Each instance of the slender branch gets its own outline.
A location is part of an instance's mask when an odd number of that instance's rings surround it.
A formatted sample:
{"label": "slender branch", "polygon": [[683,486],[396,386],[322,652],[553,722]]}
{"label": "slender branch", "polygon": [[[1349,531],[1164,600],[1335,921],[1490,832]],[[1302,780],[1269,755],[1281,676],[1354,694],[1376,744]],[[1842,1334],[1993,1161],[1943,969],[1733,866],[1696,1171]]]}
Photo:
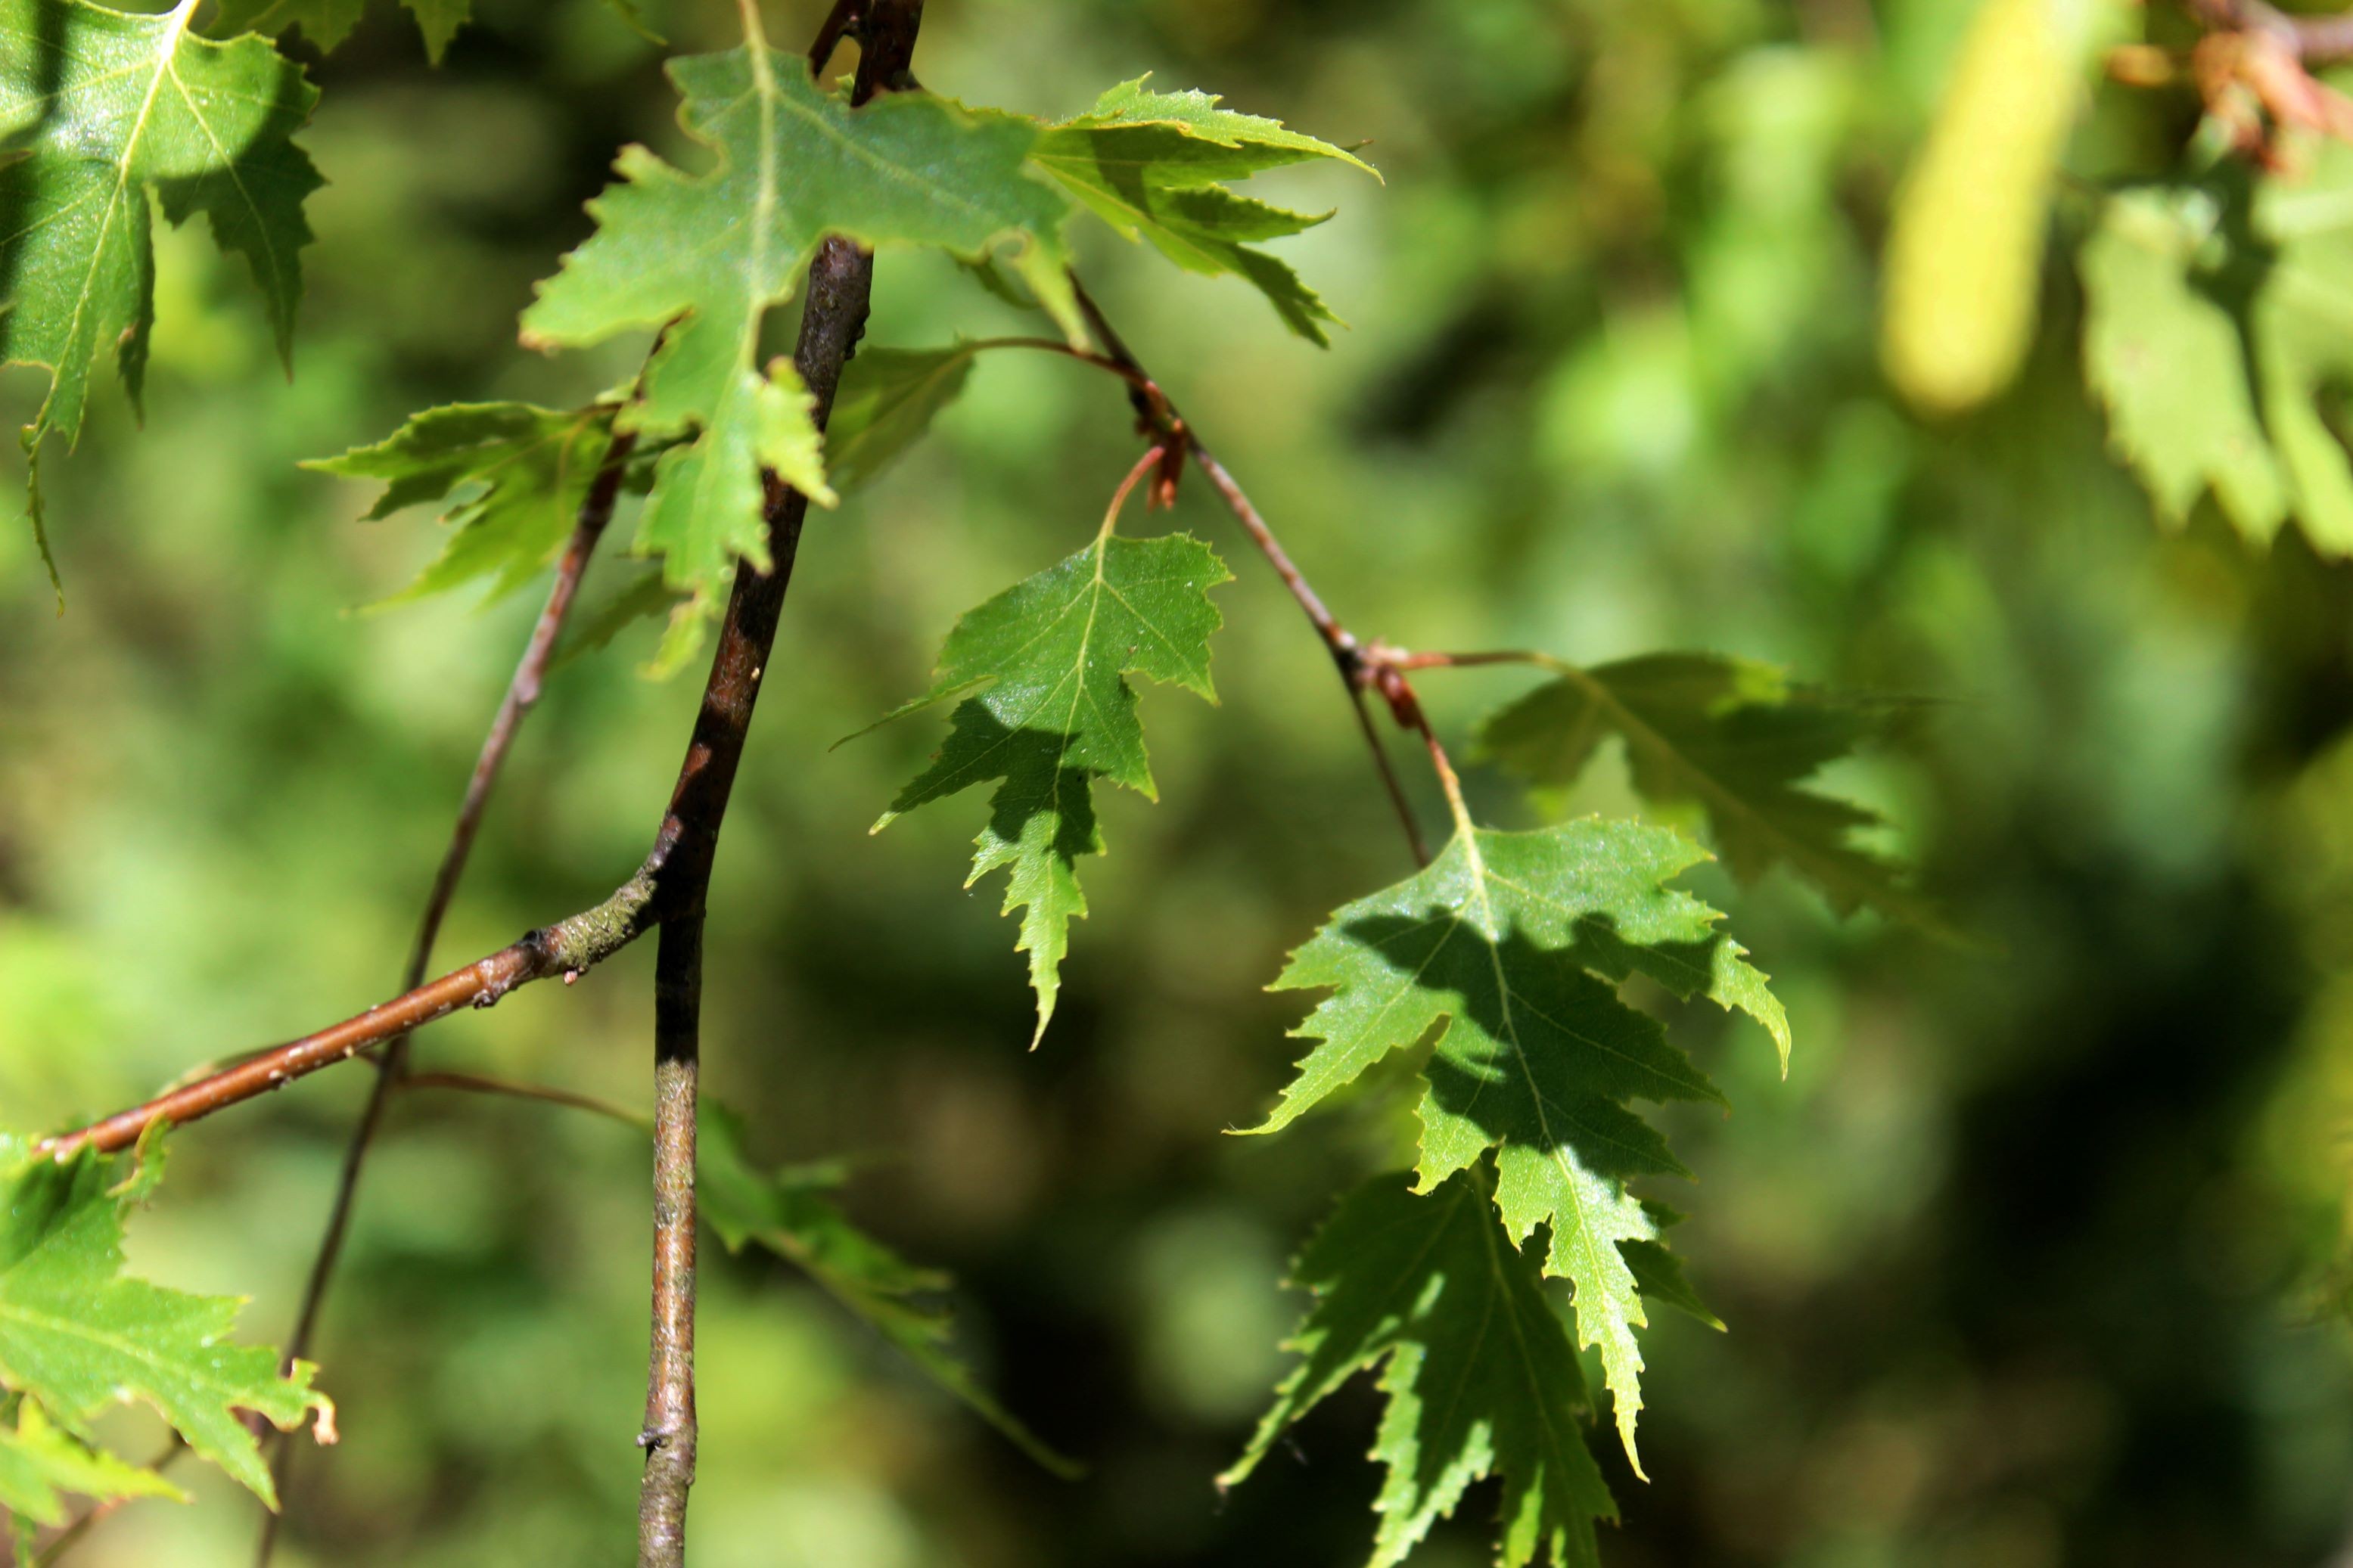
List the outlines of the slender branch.
{"label": "slender branch", "polygon": [[[130,1147],[151,1127],[191,1121],[379,1047],[466,1005],[488,1007],[519,986],[561,973],[570,980],[614,954],[688,903],[678,889],[702,887],[776,624],[807,504],[806,499],[764,475],[774,571],[768,577],[739,570],[712,668],[676,788],[651,849],[636,873],[607,900],[343,1022],[242,1060],[96,1122],[42,1141],[37,1151],[61,1159],[85,1147],[111,1152]],[[828,240],[811,267],[797,364],[816,400],[813,419],[823,429],[844,364],[864,328],[872,258],[846,241]],[[867,61],[876,61],[877,81],[904,74],[905,58],[876,39],[897,37],[910,47],[922,7],[915,0],[876,0],[870,16],[859,6],[858,26],[874,25],[861,58],[860,96],[871,96]]]}
{"label": "slender branch", "polygon": [[489,1007],[518,987],[559,974],[576,975],[612,955],[657,923],[659,859],[650,856],[648,864],[606,900],[341,1023],[261,1054],[85,1127],[41,1141],[36,1152],[62,1159],[88,1147],[108,1153],[132,1146],[151,1127],[183,1124],[282,1087],[299,1078],[353,1058],[466,1006]]}
{"label": "slender branch", "polygon": [[[1035,339],[993,340],[1008,346],[1051,347],[1123,376],[1140,426],[1174,456],[1189,455],[1274,571],[1325,645],[1347,692],[1376,770],[1395,809],[1416,862],[1426,867],[1431,858],[1410,803],[1366,711],[1363,699],[1369,690],[1382,694],[1400,723],[1409,724],[1408,709],[1418,714],[1418,705],[1402,673],[1368,658],[1367,651],[1327,607],[1247,495],[1142,364],[1073,272],[1074,298],[1106,353],[1098,355]],[[1162,499],[1174,490],[1174,468],[1168,468],[1161,488]]]}
{"label": "slender branch", "polygon": [[[662,928],[656,973],[655,1235],[648,1398],[640,1441],[648,1454],[639,1494],[639,1568],[684,1568],[687,1500],[694,1479],[697,1438],[693,1374],[696,1110],[699,1071],[699,1016],[703,909],[719,834],[797,554],[808,498],[764,471],[765,510],[773,569],[765,574],[739,565],[701,710],[656,853],[664,857],[671,916]],[[845,239],[828,239],[810,267],[794,363],[812,397],[811,418],[820,432],[826,427],[844,368],[864,330],[871,297],[873,257]],[[871,0],[858,16],[860,55],[850,100],[854,107],[907,79],[923,0]],[[746,5],[747,28],[758,47],[756,14]]]}
{"label": "slender branch", "polygon": [[[413,989],[425,980],[438,934],[466,868],[493,786],[524,719],[539,700],[550,662],[594,552],[608,526],[637,436],[626,431],[613,436],[580,507],[573,533],[558,563],[550,593],[483,742],[426,903],[405,973],[404,985]],[[407,1072],[408,1036],[391,1038],[379,1056],[377,1077],[346,1146],[328,1217],[285,1352],[282,1371],[308,1356],[349,1228],[362,1173],[395,1089]],[[257,1568],[268,1568],[285,1517],[286,1477],[295,1446],[278,1438],[272,1468],[281,1500],[279,1510],[264,1511],[256,1555]]]}
{"label": "slender branch", "polygon": [[1468,652],[1408,651],[1399,649],[1382,649],[1382,662],[1401,671],[1507,665],[1526,665],[1562,670],[1571,667],[1556,656],[1535,650],[1523,649],[1483,650]]}
{"label": "slender branch", "polygon": [[445,1090],[517,1099],[586,1111],[649,1132],[653,1124],[642,1114],[623,1106],[592,1096],[558,1087],[453,1071],[411,1072],[400,1081],[400,1091]]}
{"label": "slender branch", "polygon": [[1425,867],[1430,863],[1431,857],[1414,810],[1375,725],[1364,688],[1351,687],[1351,705],[1385,790],[1406,833],[1415,861]]}
{"label": "slender branch", "polygon": [[812,74],[822,73],[841,42],[856,33],[863,12],[863,0],[836,0],[812,42],[808,56]]}
{"label": "slender branch", "polygon": [[697,1438],[694,1379],[696,1129],[702,919],[700,913],[677,918],[664,925],[659,943],[656,977],[654,1229],[649,1384],[643,1427],[638,1440],[647,1452],[639,1515],[639,1568],[682,1568],[688,1495],[695,1478]]}
{"label": "slender branch", "polygon": [[1031,336],[1003,336],[968,341],[960,346],[969,352],[1010,348],[1027,349],[1056,354],[1107,372],[1127,382],[1132,388],[1164,408],[1166,401],[1155,384],[1137,367],[1107,355],[1075,347],[1060,339]]}

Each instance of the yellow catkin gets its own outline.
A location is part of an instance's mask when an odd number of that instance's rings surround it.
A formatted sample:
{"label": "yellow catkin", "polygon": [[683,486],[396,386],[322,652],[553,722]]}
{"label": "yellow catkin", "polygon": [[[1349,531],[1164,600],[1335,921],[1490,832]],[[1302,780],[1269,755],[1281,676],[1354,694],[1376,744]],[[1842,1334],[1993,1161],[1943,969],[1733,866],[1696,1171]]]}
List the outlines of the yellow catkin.
{"label": "yellow catkin", "polygon": [[1987,0],[1972,24],[1928,138],[1899,193],[1886,250],[1881,351],[1887,375],[1909,400],[1927,412],[1953,413],[1973,406],[2006,386],[2024,356],[2031,335],[2049,204],[2063,143],[2084,97],[2080,70],[2092,28],[2084,0]]}

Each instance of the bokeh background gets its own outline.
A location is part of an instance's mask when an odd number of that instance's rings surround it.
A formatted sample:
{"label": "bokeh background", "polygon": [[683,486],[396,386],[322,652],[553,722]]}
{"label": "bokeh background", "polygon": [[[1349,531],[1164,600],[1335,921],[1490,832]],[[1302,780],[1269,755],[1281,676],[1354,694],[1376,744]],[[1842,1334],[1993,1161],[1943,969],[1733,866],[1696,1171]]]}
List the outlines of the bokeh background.
{"label": "bokeh background", "polygon": [[[2163,537],[2081,388],[2078,287],[2055,251],[2032,362],[2010,394],[1966,420],[1925,425],[1887,393],[1873,355],[1875,269],[1891,195],[1973,8],[1964,0],[934,0],[918,61],[927,85],[972,101],[1062,114],[1142,71],[1368,150],[1385,187],[1335,167],[1279,172],[1269,195],[1340,213],[1285,250],[1355,328],[1318,353],[1237,282],[1194,279],[1098,233],[1082,258],[1099,293],[1357,630],[1422,647],[1536,646],[1583,660],[1692,647],[1770,658],[1811,679],[1942,699],[1909,751],[1841,767],[1835,786],[1882,806],[1973,947],[1834,916],[1795,883],[1696,878],[1779,982],[1799,1040],[1786,1083],[1764,1039],[1697,1008],[1672,1022],[1738,1108],[1675,1119],[1698,1184],[1678,1239],[1729,1333],[1667,1314],[1648,1338],[1647,1487],[1599,1442],[1626,1518],[1604,1547],[1613,1564],[2312,1564],[2347,1560],[2353,1423],[2338,1259],[2353,1089],[2353,574],[2286,540],[2257,555],[2207,514]],[[954,615],[1082,540],[1134,447],[1115,386],[1047,357],[996,356],[926,446],[808,535],[712,894],[705,1072],[767,1158],[857,1157],[856,1215],[911,1257],[955,1270],[963,1343],[1011,1408],[1092,1468],[1076,1484],[1044,1476],[775,1260],[709,1258],[702,1280],[703,1446],[693,1553],[708,1568],[1122,1568],[1360,1563],[1370,1541],[1372,1392],[1335,1401],[1233,1496],[1212,1488],[1283,1364],[1283,1259],[1345,1184],[1404,1159],[1397,1096],[1366,1093],[1272,1140],[1240,1139],[1284,1079],[1298,1003],[1259,989],[1325,910],[1404,873],[1405,851],[1315,639],[1208,497],[1187,494],[1175,519],[1229,554],[1215,707],[1145,691],[1161,804],[1112,798],[1058,1017],[1041,1049],[995,887],[960,890],[977,795],[866,830],[944,729],[933,715],[828,750],[915,689]],[[63,618],[22,525],[0,525],[0,1121],[35,1129],[132,1100],[206,1057],[293,1035],[385,995],[536,595],[370,611],[438,548],[426,516],[361,525],[362,490],[294,468],[449,399],[575,400],[626,375],[639,343],[550,361],[516,347],[512,322],[628,139],[684,157],[659,57],[594,0],[487,0],[438,72],[389,6],[314,71],[326,94],[308,142],[323,173],[294,377],[280,374],[252,290],[198,235],[164,233],[146,429],[113,393],[49,475]],[[430,1565],[620,1562],[637,1490],[648,1236],[646,1150],[627,1128],[537,1105],[421,1092],[396,1105],[319,1349],[344,1442],[299,1463],[285,1563]],[[646,628],[560,674],[513,759],[441,952],[454,962],[600,895],[636,862],[664,800],[699,682],[645,680]],[[366,1074],[346,1070],[184,1132],[132,1259],[170,1283],[252,1296],[250,1332],[283,1336]],[[539,987],[419,1038],[419,1062],[646,1100],[650,951],[631,951],[574,988]],[[130,1507],[79,1552],[89,1565],[246,1562],[254,1507],[203,1476],[196,1508]],[[944,261],[885,256],[870,342],[913,346],[1019,324]],[[2070,159],[2079,178],[2164,166],[2195,105],[2108,90]],[[1451,736],[1527,680],[1494,670],[1429,676],[1423,692]],[[1493,1494],[1476,1490],[1417,1564],[1486,1562]],[[680,50],[731,45],[732,8],[672,0],[648,12]],[[1494,822],[1533,819],[1508,786],[1474,771],[1474,804]],[[1638,809],[1609,761],[1567,806]],[[822,6],[767,0],[772,37],[805,38]],[[14,371],[0,400],[29,415],[40,378]]]}

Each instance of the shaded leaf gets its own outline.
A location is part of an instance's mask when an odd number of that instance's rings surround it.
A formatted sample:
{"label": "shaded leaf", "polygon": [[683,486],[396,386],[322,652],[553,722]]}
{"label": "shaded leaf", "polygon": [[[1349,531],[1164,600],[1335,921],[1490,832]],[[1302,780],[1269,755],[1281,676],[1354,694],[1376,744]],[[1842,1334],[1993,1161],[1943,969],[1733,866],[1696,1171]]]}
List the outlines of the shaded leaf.
{"label": "shaded leaf", "polygon": [[700,432],[663,456],[639,529],[638,550],[661,556],[669,581],[692,596],[658,662],[675,668],[723,602],[736,561],[769,566],[759,475],[764,467],[822,504],[832,504],[807,392],[787,359],[760,363],[760,331],[770,309],[790,297],[801,270],[827,235],[844,235],[869,246],[917,243],[975,258],[1011,240],[1027,280],[1052,301],[1070,300],[1059,239],[1065,204],[1026,167],[1035,128],[1008,116],[974,114],[923,92],[893,93],[855,111],[811,81],[806,61],[770,49],[754,29],[741,49],[672,60],[667,69],[683,99],[680,123],[715,156],[709,174],[689,176],[639,145],[624,149],[617,166],[622,179],[589,205],[598,229],[541,289],[522,320],[524,341],[542,347],[588,345],[631,328],[670,327],[621,425],[659,436]]}
{"label": "shaded leaf", "polygon": [[1622,1440],[1632,1458],[1641,1362],[1633,1331],[1648,1322],[1621,1243],[1657,1240],[1661,1226],[1626,1185],[1636,1177],[1686,1173],[1658,1132],[1626,1108],[1629,1100],[1723,1101],[1719,1092],[1651,1017],[1620,1000],[1617,983],[1639,972],[1683,997],[1701,994],[1750,1015],[1772,1036],[1786,1065],[1789,1034],[1782,1009],[1740,947],[1717,930],[1718,911],[1665,884],[1706,857],[1669,828],[1592,818],[1528,833],[1460,833],[1424,871],[1384,891],[1344,906],[1293,957],[1272,988],[1331,991],[1293,1034],[1316,1042],[1260,1132],[1280,1129],[1389,1054],[1436,1035],[1421,1101],[1420,1190],[1428,1191],[1495,1151],[1497,1206],[1514,1242],[1549,1226],[1548,1271],[1572,1281],[1579,1343],[1599,1347]]}
{"label": "shaded leaf", "polygon": [[240,1302],[180,1292],[121,1275],[123,1215],[152,1191],[160,1176],[160,1157],[151,1151],[120,1185],[112,1184],[121,1163],[85,1152],[63,1162],[32,1156],[21,1140],[0,1139],[0,1390],[29,1395],[68,1432],[80,1436],[100,1412],[118,1403],[139,1399],[152,1405],[193,1448],[274,1507],[275,1489],[254,1436],[237,1414],[248,1410],[290,1431],[316,1412],[322,1441],[332,1441],[332,1404],[310,1385],[314,1368],[303,1362],[281,1376],[275,1350],[227,1342]]}
{"label": "shaded leaf", "polygon": [[1794,683],[1768,664],[1710,655],[1666,654],[1583,668],[1555,663],[1560,676],[1489,717],[1478,732],[1481,752],[1534,785],[1559,789],[1576,781],[1604,738],[1615,734],[1625,743],[1634,788],[1652,802],[1697,804],[1706,814],[1712,834],[1736,877],[1750,882],[1783,863],[1818,888],[1841,913],[1865,904],[1940,932],[1944,923],[1933,909],[1898,883],[1894,867],[1851,843],[1852,834],[1882,826],[1882,819],[1865,808],[1799,786],[1820,768],[1872,740],[1886,738],[1916,704],[1848,697]]}
{"label": "shaded leaf", "polygon": [[1066,1477],[1077,1475],[1078,1466],[1043,1443],[1003,1408],[950,1349],[954,1323],[945,1307],[932,1300],[953,1287],[947,1274],[913,1266],[851,1224],[830,1196],[843,1178],[838,1165],[765,1173],[745,1153],[743,1121],[722,1107],[707,1110],[699,1125],[697,1160],[701,1211],[732,1253],[756,1244],[787,1259],[880,1333],[933,1380],[1049,1470]]}
{"label": "shaded leaf", "polygon": [[863,486],[925,433],[935,416],[959,395],[969,375],[976,347],[962,343],[946,348],[924,350],[861,349],[846,368],[828,432],[828,464],[833,479],[844,492]]}
{"label": "shaded leaf", "polygon": [[1087,912],[1075,861],[1103,849],[1090,795],[1093,780],[1103,777],[1156,799],[1127,672],[1143,674],[1214,700],[1208,640],[1222,621],[1207,591],[1230,577],[1213,551],[1187,535],[1133,540],[1113,536],[1108,524],[1089,546],[965,614],[949,635],[930,690],[887,716],[885,721],[958,694],[948,742],[928,768],[902,790],[875,830],[909,810],[985,782],[998,781],[967,885],[1001,866],[1009,871],[1002,913],[1024,910],[1018,951],[1027,952],[1039,1005],[1039,1037],[1053,1013],[1070,921]]}
{"label": "shaded leaf", "polygon": [[1108,89],[1087,113],[1048,128],[1039,140],[1034,158],[1088,208],[1130,239],[1142,237],[1187,271],[1242,277],[1261,290],[1293,331],[1322,345],[1329,342],[1323,326],[1339,321],[1285,263],[1250,246],[1302,232],[1330,216],[1294,213],[1234,194],[1225,184],[1266,170],[1315,159],[1338,160],[1372,174],[1372,166],[1345,150],[1286,128],[1275,121],[1219,110],[1217,97],[1200,92],[1155,93],[1139,79]]}
{"label": "shaded leaf", "polygon": [[594,610],[579,617],[550,662],[550,671],[564,668],[575,660],[607,647],[623,632],[642,620],[669,618],[681,605],[678,594],[669,586],[659,571],[646,571],[620,591],[608,596]]}
{"label": "shaded leaf", "polygon": [[1288,1345],[1303,1358],[1284,1381],[1244,1455],[1219,1481],[1228,1487],[1247,1479],[1289,1426],[1358,1373],[1386,1363],[1378,1384],[1387,1402],[1371,1456],[1387,1467],[1371,1568],[1389,1568],[1406,1559],[1438,1519],[1450,1516],[1471,1484],[1493,1475],[1503,1481],[1498,1564],[1599,1565],[1594,1521],[1617,1518],[1614,1502],[1585,1443],[1577,1415],[1588,1400],[1574,1346],[1545,1296],[1536,1264],[1518,1249],[1495,1218],[1479,1173],[1462,1172],[1417,1196],[1404,1173],[1377,1178],[1351,1194],[1310,1241],[1290,1272],[1293,1286],[1313,1292],[1316,1302]]}
{"label": "shaded leaf", "polygon": [[37,532],[43,522],[37,466],[41,439],[53,429],[72,442],[80,430],[93,365],[112,352],[134,405],[140,400],[153,316],[152,202],[176,226],[203,212],[221,249],[245,258],[263,295],[281,357],[289,356],[301,283],[300,251],[311,239],[301,204],[322,181],[293,137],[307,121],[317,96],[298,68],[259,37],[217,44],[187,32],[196,0],[158,16],[123,14],[77,0],[0,0],[0,30],[14,46],[0,55],[0,271],[9,290],[0,320],[0,363],[37,363],[51,372],[49,391],[22,438],[31,468],[30,510]]}
{"label": "shaded leaf", "polygon": [[381,479],[386,487],[365,517],[376,521],[410,507],[462,496],[440,519],[453,531],[440,555],[396,600],[417,598],[486,576],[495,577],[491,596],[501,596],[530,580],[562,552],[607,453],[617,404],[599,404],[568,412],[517,403],[447,405],[416,414],[385,440],[335,457],[307,461],[301,466],[343,478]]}
{"label": "shaded leaf", "polygon": [[[1620,1243],[1620,1249],[1644,1300],[1672,1306],[1720,1332],[1727,1326],[1700,1298],[1688,1280],[1681,1258],[1660,1239],[1630,1239]],[[1667,1205],[1646,1197],[1641,1205],[1659,1237],[1685,1217]]]}

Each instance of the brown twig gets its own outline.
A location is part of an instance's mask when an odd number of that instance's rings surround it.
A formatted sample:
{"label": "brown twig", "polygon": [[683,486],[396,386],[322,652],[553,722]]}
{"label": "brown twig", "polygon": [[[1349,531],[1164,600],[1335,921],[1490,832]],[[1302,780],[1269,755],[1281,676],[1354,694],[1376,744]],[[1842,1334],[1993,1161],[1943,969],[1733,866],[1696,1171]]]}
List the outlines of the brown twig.
{"label": "brown twig", "polygon": [[[664,856],[670,907],[658,953],[656,986],[655,1246],[648,1398],[640,1442],[648,1450],[639,1503],[639,1568],[683,1568],[686,1511],[696,1457],[693,1364],[696,1121],[702,911],[719,834],[797,551],[808,499],[764,472],[772,570],[765,574],[740,565],[691,742],[656,852]],[[813,398],[811,416],[819,432],[826,428],[842,372],[864,330],[871,294],[873,258],[845,239],[828,240],[810,267],[794,363]],[[907,78],[923,0],[871,0],[856,19],[861,49],[850,101],[854,107]],[[754,47],[761,47],[756,13],[746,4],[746,25]]]}
{"label": "brown twig", "polygon": [[443,1090],[515,1099],[586,1111],[649,1132],[652,1124],[642,1113],[593,1096],[558,1087],[507,1079],[483,1075],[453,1071],[411,1072],[398,1085],[402,1093],[432,1090]]}
{"label": "brown twig", "polygon": [[1535,650],[1522,649],[1484,650],[1465,652],[1414,651],[1381,647],[1375,651],[1381,661],[1400,671],[1506,665],[1529,665],[1556,668],[1567,668],[1566,662],[1552,655]]}
{"label": "brown twig", "polygon": [[620,950],[659,921],[661,861],[659,853],[615,893],[594,908],[531,932],[506,947],[350,1018],[79,1129],[41,1141],[36,1152],[62,1159],[86,1147],[111,1153],[130,1147],[153,1126],[183,1124],[279,1089],[302,1076],[352,1058],[466,1006],[488,1007],[522,985],[560,974],[577,975]]}
{"label": "brown twig", "polygon": [[[658,925],[684,902],[680,889],[702,886],[741,754],[746,727],[776,627],[807,500],[768,478],[766,510],[776,570],[767,577],[739,572],[679,782],[652,847],[636,873],[604,901],[343,1022],[242,1060],[96,1122],[41,1141],[37,1152],[62,1158],[86,1147],[110,1152],[129,1147],[152,1126],[182,1124],[278,1089],[295,1079],[379,1047],[464,1005],[488,1007],[519,986],[560,974],[574,979]],[[847,242],[828,240],[811,267],[802,339],[802,374],[817,396],[816,423],[824,427],[843,364],[863,329],[872,261]],[[922,8],[909,0],[877,1],[875,16]],[[900,16],[892,23],[912,43],[913,28]],[[871,43],[865,58],[890,58]]]}
{"label": "brown twig", "polygon": [[1140,427],[1152,434],[1169,457],[1157,494],[1165,501],[1174,488],[1176,468],[1189,455],[1274,571],[1324,642],[1346,689],[1376,770],[1397,813],[1417,864],[1427,866],[1431,858],[1409,801],[1363,704],[1366,692],[1379,692],[1405,723],[1399,701],[1411,702],[1411,692],[1401,673],[1381,668],[1323,602],[1250,499],[1134,353],[1074,273],[1071,278],[1075,299],[1105,353],[1094,354],[1037,339],[1000,340],[1008,346],[1050,347],[1118,374],[1129,383],[1129,394]]}
{"label": "brown twig", "polygon": [[[589,563],[609,522],[637,437],[630,431],[614,434],[585,497],[542,612],[485,737],[427,900],[407,963],[404,984],[412,989],[422,983],[429,968],[433,949],[468,863],[493,786],[524,719],[539,700],[549,664]],[[407,1072],[408,1036],[400,1035],[388,1041],[379,1056],[377,1077],[348,1142],[327,1220],[285,1352],[283,1370],[307,1357],[349,1229],[361,1174],[394,1089]],[[281,1528],[288,1493],[287,1472],[295,1446],[280,1439],[272,1466],[281,1500],[277,1510],[265,1510],[256,1553],[257,1568],[268,1568]]]}

